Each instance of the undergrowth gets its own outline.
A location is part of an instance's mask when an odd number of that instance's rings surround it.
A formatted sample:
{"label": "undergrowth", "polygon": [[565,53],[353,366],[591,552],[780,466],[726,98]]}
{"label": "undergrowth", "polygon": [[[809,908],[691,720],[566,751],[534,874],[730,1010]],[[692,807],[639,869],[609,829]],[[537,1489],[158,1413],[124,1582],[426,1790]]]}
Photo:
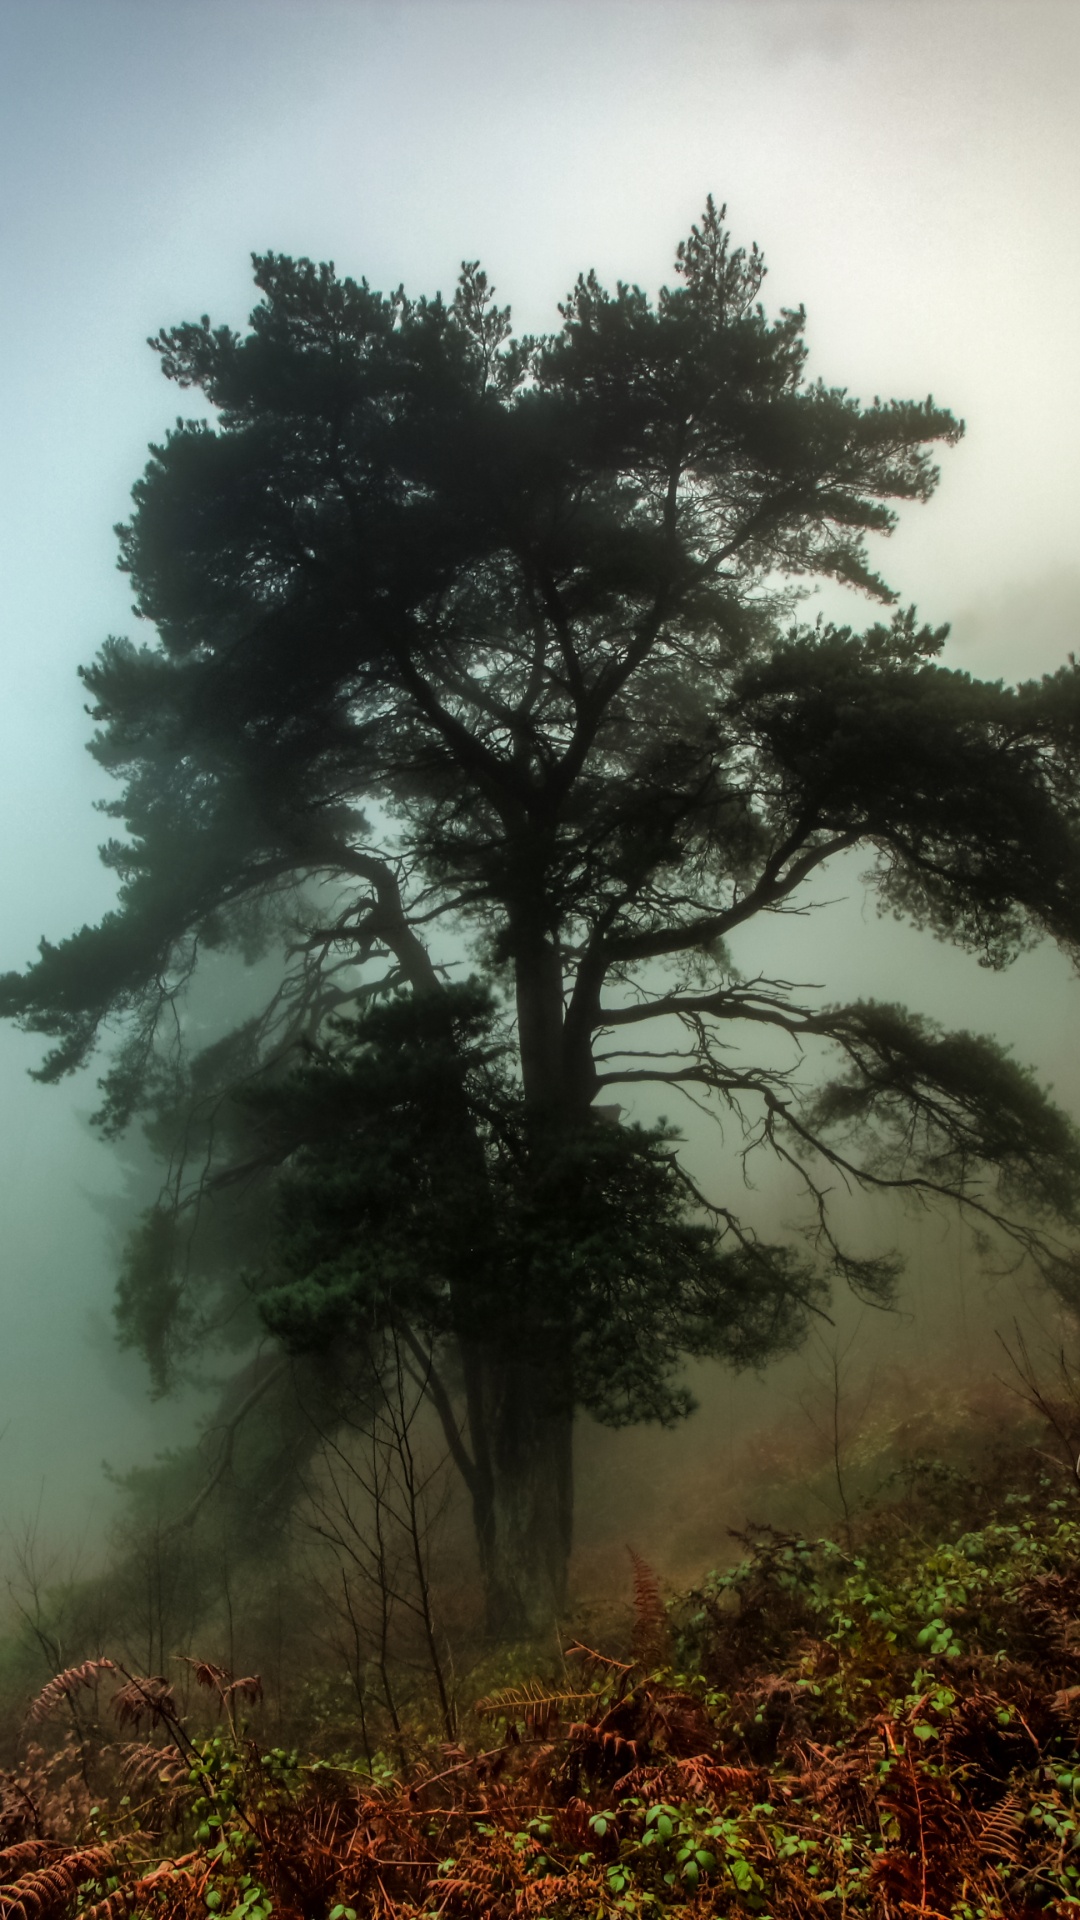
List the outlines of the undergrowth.
{"label": "undergrowth", "polygon": [[[248,1920],[353,1920],[430,1913],[465,1920],[588,1920],[607,1915],[836,1916],[1026,1916],[1080,1908],[1080,1497],[1029,1453],[998,1472],[993,1492],[934,1470],[836,1541],[748,1530],[741,1561],[668,1606],[644,1563],[634,1560],[635,1629],[624,1656],[572,1644],[559,1672],[488,1694],[460,1745],[413,1734],[407,1755],[313,1759],[257,1738],[259,1679],[189,1662],[212,1718],[182,1712],[170,1682],[95,1660],[57,1676],[28,1710],[20,1762],[0,1777],[0,1917],[115,1920],[127,1914],[198,1920],[217,1914]],[[983,1523],[964,1525],[977,1500]]]}

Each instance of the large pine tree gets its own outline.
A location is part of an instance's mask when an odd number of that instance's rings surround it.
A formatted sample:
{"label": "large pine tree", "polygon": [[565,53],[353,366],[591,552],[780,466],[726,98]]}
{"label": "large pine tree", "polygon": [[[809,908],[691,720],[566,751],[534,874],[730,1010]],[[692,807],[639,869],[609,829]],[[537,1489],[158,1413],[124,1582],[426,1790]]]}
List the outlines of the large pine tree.
{"label": "large pine tree", "polygon": [[[831,1181],[952,1199],[1070,1290],[1080,1206],[1080,1142],[1031,1077],[991,1042],[871,1001],[830,1006],[778,979],[741,979],[723,943],[755,916],[784,914],[830,859],[864,847],[881,902],[996,967],[1043,934],[1074,950],[1080,935],[1077,669],[1013,691],[938,666],[942,638],[902,610],[862,631],[795,623],[793,588],[824,576],[893,602],[867,560],[865,537],[892,529],[895,502],[927,500],[938,477],[927,449],[962,430],[933,400],[870,405],[806,379],[802,311],[764,314],[760,255],[733,248],[711,201],[654,304],[638,288],[579,279],[553,337],[516,340],[479,267],[466,265],[452,302],[388,296],[302,259],[256,258],[260,302],[244,335],[202,319],[154,340],[166,376],[206,397],[211,421],[180,422],[151,457],[120,545],[151,644],[110,639],[84,677],[100,727],[91,751],[123,788],[111,809],[126,831],[103,851],[120,884],[117,909],[0,984],[0,1011],[56,1041],[40,1075],[52,1081],[84,1063],[105,1023],[125,1029],[105,1077],[101,1124],[116,1132],[140,1116],[170,1166],[161,1201],[136,1231],[121,1282],[121,1322],[164,1379],[192,1344],[268,1333],[285,1353],[366,1368],[390,1335],[426,1383],[470,1493],[493,1627],[535,1627],[562,1603],[571,1533],[573,1412],[584,1405],[606,1420],[675,1419],[688,1405],[678,1369],[688,1353],[752,1361],[798,1339],[835,1275],[882,1298],[895,1268],[848,1251],[828,1210]],[[741,1220],[728,1193],[696,1190],[670,1132],[610,1124],[618,1088],[646,1081],[679,1087],[737,1119],[746,1139],[797,1168],[814,1211],[806,1245],[767,1244]],[[277,956],[265,1006],[202,1051],[185,1049],[182,1003],[218,949]],[[811,1098],[793,1080],[805,1048],[835,1060]]]}

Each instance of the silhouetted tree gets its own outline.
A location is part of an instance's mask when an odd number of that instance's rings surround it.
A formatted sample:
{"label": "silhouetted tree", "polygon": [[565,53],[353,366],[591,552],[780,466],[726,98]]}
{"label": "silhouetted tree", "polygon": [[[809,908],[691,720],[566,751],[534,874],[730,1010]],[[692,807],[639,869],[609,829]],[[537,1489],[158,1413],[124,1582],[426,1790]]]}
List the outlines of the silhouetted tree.
{"label": "silhouetted tree", "polygon": [[[962,430],[934,401],[862,404],[805,378],[802,310],[764,315],[760,254],[733,248],[711,200],[660,297],[580,278],[553,337],[516,340],[478,265],[466,264],[452,302],[384,295],[304,260],[256,258],[261,299],[243,336],[202,319],[154,340],[167,377],[203,394],[212,418],[178,423],[137,483],[121,554],[154,643],[111,639],[84,676],[100,728],[91,751],[124,788],[110,809],[126,829],[102,854],[120,881],[117,909],[0,984],[0,1011],[57,1041],[40,1074],[51,1081],[84,1063],[105,1021],[126,1029],[103,1083],[106,1132],[142,1115],[171,1167],[161,1202],[134,1242],[121,1283],[121,1323],[165,1377],[194,1342],[266,1332],[296,1355],[371,1353],[390,1332],[425,1381],[471,1495],[493,1626],[536,1626],[561,1604],[571,1529],[573,1409],[611,1420],[676,1419],[689,1405],[678,1374],[686,1353],[754,1360],[800,1337],[832,1274],[885,1298],[896,1262],[858,1258],[841,1243],[826,1200],[830,1181],[953,1199],[1070,1288],[1080,1192],[1078,1136],[1030,1077],[992,1043],[870,1001],[830,1008],[781,979],[740,978],[723,942],[755,917],[806,909],[806,882],[851,847],[867,848],[882,904],[997,967],[1044,933],[1075,951],[1080,930],[1076,668],[1012,691],[937,666],[942,639],[904,610],[864,631],[793,622],[797,583],[829,576],[887,604],[895,597],[867,564],[865,537],[892,529],[894,501],[926,501],[938,478],[927,449]],[[685,1089],[800,1173],[815,1217],[805,1249],[763,1243],[722,1196],[697,1192],[667,1131],[604,1124],[617,1088],[651,1082]],[[184,997],[217,949],[280,956],[264,1010],[202,1051],[184,1043]],[[834,1058],[809,1096],[793,1078],[801,1051]]]}

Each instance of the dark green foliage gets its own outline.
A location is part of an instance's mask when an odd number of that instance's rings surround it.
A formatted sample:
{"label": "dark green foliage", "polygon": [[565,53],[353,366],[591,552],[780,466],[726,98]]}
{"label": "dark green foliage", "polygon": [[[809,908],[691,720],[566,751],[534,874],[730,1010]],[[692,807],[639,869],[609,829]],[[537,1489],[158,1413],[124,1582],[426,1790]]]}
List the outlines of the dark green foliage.
{"label": "dark green foliage", "polygon": [[998,1168],[1003,1196],[1037,1217],[1075,1226],[1080,1205],[1080,1136],[1065,1116],[1049,1104],[1030,1071],[1019,1067],[993,1040],[964,1032],[949,1033],[901,1008],[869,1002],[846,1009],[830,1022],[830,1034],[849,1063],[845,1074],[822,1088],[806,1118],[810,1128],[859,1130],[872,1125],[879,1140],[882,1172],[902,1179],[906,1170],[947,1187],[961,1182],[965,1163],[980,1161]]}
{"label": "dark green foliage", "polygon": [[939,934],[972,947],[988,965],[1003,965],[1025,941],[1045,930],[1075,952],[1079,931],[1076,884],[1077,796],[1074,777],[1080,695],[1075,664],[1044,682],[1013,689],[940,668],[933,663],[947,630],[918,629],[911,611],[858,637],[845,628],[792,636],[746,669],[736,682],[732,723],[747,732],[768,766],[781,815],[795,827],[811,797],[822,828],[878,848],[878,883],[885,903]]}
{"label": "dark green foliage", "polygon": [[[893,524],[887,498],[924,498],[934,484],[925,444],[960,430],[932,404],[861,408],[844,393],[802,386],[801,313],[770,324],[757,304],[761,260],[731,251],[713,208],[679,257],[684,284],[651,308],[640,290],[578,282],[555,340],[507,344],[481,275],[469,268],[453,304],[384,297],[322,269],[268,255],[255,263],[263,298],[246,339],[206,323],[174,329],[156,342],[169,378],[204,389],[219,423],[178,424],[135,489],[136,516],[121,538],[140,613],[158,626],[161,651],[112,640],[84,677],[103,727],[93,751],[128,787],[118,806],[130,839],[107,850],[123,881],[124,916],[48,954],[26,984],[6,983],[9,1011],[64,1038],[55,1071],[81,1057],[103,1012],[149,986],[172,951],[223,907],[302,871],[351,872],[360,798],[394,798],[451,884],[476,876],[492,899],[507,901],[536,858],[548,914],[594,913],[608,870],[639,932],[640,890],[666,841],[668,860],[747,842],[749,790],[726,759],[713,708],[725,674],[753,642],[755,612],[747,593],[779,569],[862,578],[861,534]],[[521,706],[537,618],[548,619],[555,651]],[[649,810],[661,831],[623,873],[635,824]],[[540,777],[533,801],[522,752]],[[508,835],[507,806],[525,814]]]}
{"label": "dark green foliage", "polygon": [[[570,1399],[612,1424],[649,1417],[667,1424],[693,1404],[676,1378],[687,1353],[754,1364],[802,1337],[807,1314],[822,1298],[820,1281],[786,1249],[731,1235],[730,1225],[691,1217],[696,1197],[680,1168],[670,1131],[623,1128],[588,1119],[560,1137],[538,1171],[530,1157],[526,1111],[496,1039],[495,1009],[483,989],[468,985],[427,1000],[394,998],[353,1021],[338,1020],[330,1045],[276,1088],[249,1096],[268,1149],[290,1168],[280,1183],[275,1254],[257,1295],[262,1320],[290,1351],[324,1351],[342,1338],[362,1345],[379,1328],[405,1323],[433,1343],[452,1332],[515,1356],[565,1341],[570,1349]],[[473,1123],[462,1152],[462,1105]]]}
{"label": "dark green foliage", "polygon": [[176,1274],[177,1223],[174,1211],[158,1204],[148,1211],[128,1239],[117,1283],[115,1308],[122,1344],[143,1353],[156,1389],[163,1392],[170,1377],[170,1351],[182,1330],[182,1285]]}

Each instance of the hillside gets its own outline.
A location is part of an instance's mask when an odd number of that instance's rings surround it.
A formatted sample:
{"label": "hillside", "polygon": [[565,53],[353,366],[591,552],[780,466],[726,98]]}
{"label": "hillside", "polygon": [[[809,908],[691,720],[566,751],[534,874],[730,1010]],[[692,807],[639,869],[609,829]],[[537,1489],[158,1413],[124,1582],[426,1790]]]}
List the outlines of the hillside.
{"label": "hillside", "polygon": [[1035,1447],[984,1461],[982,1477],[926,1462],[901,1495],[864,1514],[843,1543],[760,1530],[744,1536],[742,1561],[666,1605],[648,1567],[635,1563],[633,1643],[615,1651],[568,1645],[560,1671],[488,1691],[456,1744],[437,1740],[420,1725],[402,1730],[398,1756],[309,1758],[259,1739],[259,1679],[189,1662],[210,1715],[183,1717],[170,1683],[91,1661],[56,1678],[28,1709],[20,1762],[3,1776],[0,1914],[40,1920],[75,1912],[109,1920],[131,1913],[203,1920],[207,1913],[342,1920],[422,1914],[588,1920],[604,1915],[1010,1915],[1062,1912],[1080,1899],[1080,1508],[1074,1483]]}

